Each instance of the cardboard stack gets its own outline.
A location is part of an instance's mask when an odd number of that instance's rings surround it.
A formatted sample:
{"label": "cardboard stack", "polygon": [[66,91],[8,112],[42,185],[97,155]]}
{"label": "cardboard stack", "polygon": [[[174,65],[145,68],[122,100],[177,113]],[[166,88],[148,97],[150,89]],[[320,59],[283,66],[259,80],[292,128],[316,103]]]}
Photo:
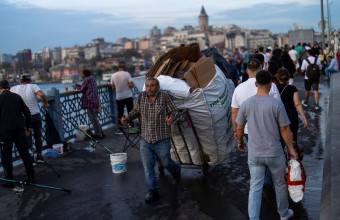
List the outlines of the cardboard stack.
{"label": "cardboard stack", "polygon": [[193,43],[187,45],[176,48],[173,49],[159,57],[156,63],[153,64],[146,75],[147,78],[152,77],[156,78],[161,75],[165,75],[185,80],[190,87],[191,87],[190,92],[197,88],[205,88],[211,80],[212,80],[216,73],[213,57],[200,57],[200,52],[198,43]]}
{"label": "cardboard stack", "polygon": [[[223,161],[231,151],[232,147],[235,145],[233,135],[233,128],[231,120],[231,109],[230,107],[231,99],[234,88],[232,81],[228,79],[219,67],[215,65],[213,57],[200,56],[200,51],[197,43],[191,44],[175,48],[164,54],[152,65],[146,76],[147,78],[152,77],[156,78],[162,75],[168,76],[184,80],[188,86],[188,91],[190,86],[190,91],[188,95],[174,96],[174,102],[178,109],[186,109],[190,120],[180,120],[172,125],[172,145],[171,154],[173,159],[183,164],[202,165],[203,160],[210,165],[217,165]],[[181,83],[175,83],[165,88],[171,93],[177,90]],[[160,80],[161,89],[165,89],[164,84]]]}

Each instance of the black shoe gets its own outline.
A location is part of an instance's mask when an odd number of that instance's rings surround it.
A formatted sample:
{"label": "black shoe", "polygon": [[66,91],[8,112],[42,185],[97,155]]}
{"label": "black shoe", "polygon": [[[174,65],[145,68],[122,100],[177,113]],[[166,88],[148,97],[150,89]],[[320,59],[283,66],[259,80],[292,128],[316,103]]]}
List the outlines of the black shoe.
{"label": "black shoe", "polygon": [[36,183],[35,178],[35,176],[29,176],[31,177],[27,177],[26,182],[25,180],[26,183],[35,184]]}
{"label": "black shoe", "polygon": [[148,194],[146,195],[145,200],[146,203],[150,203],[155,201],[159,199],[159,195],[158,191],[154,190],[149,190]]}
{"label": "black shoe", "polygon": [[181,172],[180,170],[177,174],[173,175],[172,185],[173,184],[175,185],[178,184],[181,178]]}

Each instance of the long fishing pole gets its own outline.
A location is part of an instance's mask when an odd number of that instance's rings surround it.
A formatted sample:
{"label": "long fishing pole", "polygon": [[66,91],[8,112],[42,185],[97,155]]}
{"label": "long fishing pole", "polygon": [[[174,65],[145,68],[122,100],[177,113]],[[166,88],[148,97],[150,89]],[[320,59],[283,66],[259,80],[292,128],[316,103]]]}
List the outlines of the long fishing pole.
{"label": "long fishing pole", "polygon": [[0,180],[6,181],[8,182],[17,183],[25,185],[33,186],[43,188],[49,189],[62,191],[66,192],[71,193],[71,190],[63,188],[49,186],[38,184],[31,183],[23,181],[9,180],[11,179],[0,178]]}
{"label": "long fishing pole", "polygon": [[[102,106],[102,109],[115,118],[119,121],[120,121],[119,117],[112,113],[108,110],[106,110],[108,109]],[[141,130],[134,128],[132,128],[132,127],[128,129],[133,130],[138,132]],[[117,126],[125,128],[129,125],[124,126],[120,125]]]}
{"label": "long fishing pole", "polygon": [[103,148],[111,154],[113,154],[113,152],[109,149],[103,145],[95,139],[85,131],[80,128],[80,127],[76,125],[70,120],[66,118],[60,113],[52,107],[50,108],[55,112],[61,117],[72,124],[75,127],[82,132],[88,137],[91,139],[97,144]]}

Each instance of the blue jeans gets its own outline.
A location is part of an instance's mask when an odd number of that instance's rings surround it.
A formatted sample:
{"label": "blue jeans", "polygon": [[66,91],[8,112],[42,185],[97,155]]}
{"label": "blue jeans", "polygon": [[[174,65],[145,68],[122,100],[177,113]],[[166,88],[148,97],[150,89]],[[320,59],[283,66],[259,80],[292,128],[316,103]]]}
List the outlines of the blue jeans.
{"label": "blue jeans", "polygon": [[270,170],[275,189],[278,212],[281,218],[287,217],[289,207],[287,186],[286,182],[284,178],[285,170],[285,158],[283,154],[278,157],[248,157],[248,165],[250,172],[251,179],[250,182],[250,187],[248,207],[248,212],[250,220],[259,220],[262,195],[262,189],[264,182],[266,167]]}
{"label": "blue jeans", "polygon": [[180,165],[176,163],[171,159],[170,152],[170,139],[164,139],[157,142],[153,144],[147,142],[146,140],[142,139],[140,143],[140,150],[144,171],[145,176],[147,184],[149,190],[158,190],[158,187],[154,168],[155,164],[155,159],[157,159],[162,167],[166,168],[172,175],[177,175],[180,171]]}
{"label": "blue jeans", "polygon": [[325,77],[328,78],[329,78],[331,73],[333,73],[337,72],[335,69],[331,68],[326,68],[325,71]]}

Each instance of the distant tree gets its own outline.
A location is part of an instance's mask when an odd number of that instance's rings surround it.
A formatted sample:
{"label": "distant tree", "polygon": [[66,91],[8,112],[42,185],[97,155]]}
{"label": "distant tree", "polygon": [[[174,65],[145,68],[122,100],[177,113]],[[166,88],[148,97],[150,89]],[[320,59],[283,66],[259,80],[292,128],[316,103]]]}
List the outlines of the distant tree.
{"label": "distant tree", "polygon": [[96,74],[97,76],[101,76],[103,72],[103,70],[99,68],[96,69]]}
{"label": "distant tree", "polygon": [[134,56],[135,57],[140,58],[142,57],[140,53],[137,53],[139,52],[135,49],[126,49],[128,50],[124,50],[122,56],[125,57],[129,58]]}
{"label": "distant tree", "polygon": [[112,71],[118,71],[118,69],[119,69],[117,65],[113,65],[112,67]]}
{"label": "distant tree", "polygon": [[127,72],[132,73],[134,73],[135,69],[135,67],[133,66],[127,66]]}
{"label": "distant tree", "polygon": [[1,67],[3,69],[11,68],[12,67],[11,63],[6,62],[2,62]]}
{"label": "distant tree", "polygon": [[21,73],[29,72],[30,70],[34,69],[34,65],[32,63],[26,62],[22,62],[20,61],[16,63],[16,70]]}
{"label": "distant tree", "polygon": [[145,51],[143,55],[143,58],[146,60],[151,60],[152,56],[152,53],[149,51]]}

